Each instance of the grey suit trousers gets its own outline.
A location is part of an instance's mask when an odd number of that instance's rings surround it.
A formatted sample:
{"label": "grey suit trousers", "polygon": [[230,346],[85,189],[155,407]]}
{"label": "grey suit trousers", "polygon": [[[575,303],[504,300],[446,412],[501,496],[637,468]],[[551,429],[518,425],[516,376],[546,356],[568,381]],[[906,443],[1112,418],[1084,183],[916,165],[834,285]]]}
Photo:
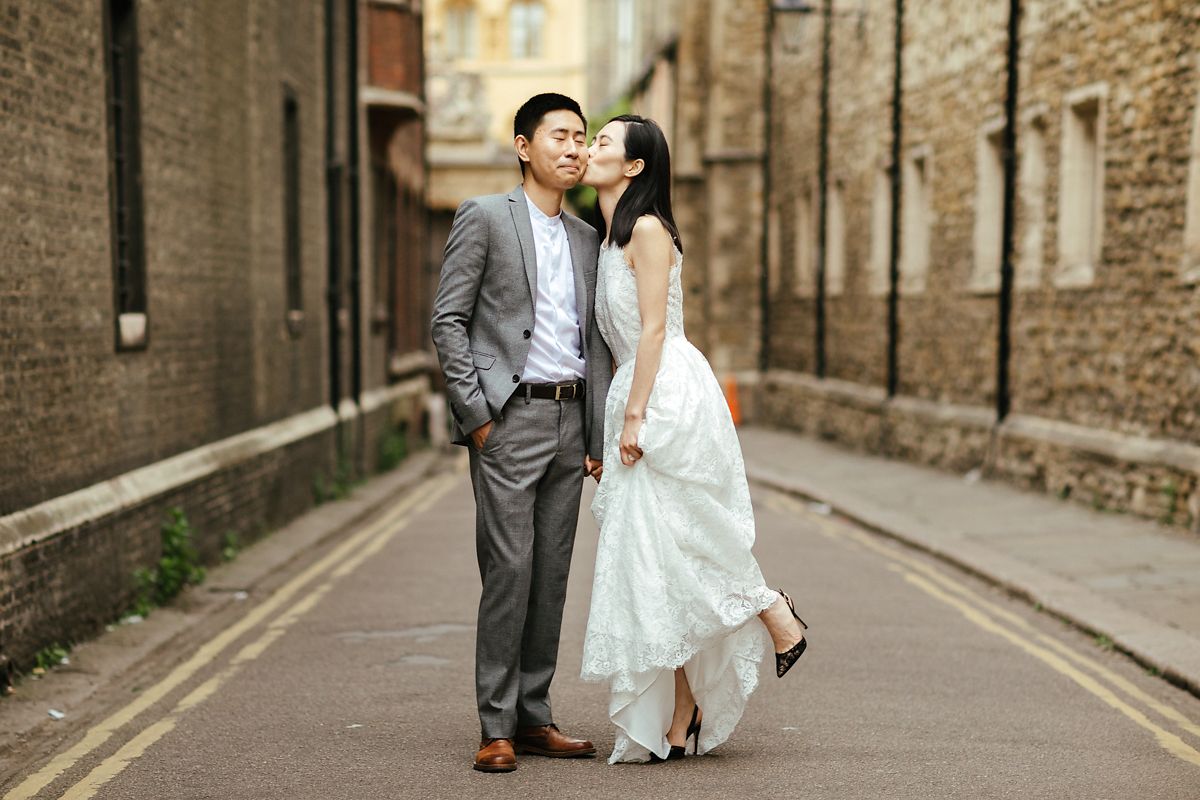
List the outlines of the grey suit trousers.
{"label": "grey suit trousers", "polygon": [[481,451],[469,446],[471,476],[476,503],[476,548],[482,583],[476,642],[476,687],[483,738],[512,738],[517,727],[552,723],[549,689],[555,670],[567,580],[576,531],[584,472],[584,402],[528,399],[520,391],[506,403]]}

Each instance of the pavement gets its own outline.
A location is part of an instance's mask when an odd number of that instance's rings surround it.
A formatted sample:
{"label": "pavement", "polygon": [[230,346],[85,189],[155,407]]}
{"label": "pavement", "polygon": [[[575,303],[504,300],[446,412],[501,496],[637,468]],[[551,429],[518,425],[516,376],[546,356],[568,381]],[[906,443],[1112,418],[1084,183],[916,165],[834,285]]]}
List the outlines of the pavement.
{"label": "pavement", "polygon": [[805,498],[820,508],[927,552],[998,585],[1042,609],[1102,638],[1174,683],[1200,697],[1200,537],[1126,515],[1096,511],[1083,506],[988,481],[851,451],[824,441],[794,433],[750,426],[739,431],[750,482]]}

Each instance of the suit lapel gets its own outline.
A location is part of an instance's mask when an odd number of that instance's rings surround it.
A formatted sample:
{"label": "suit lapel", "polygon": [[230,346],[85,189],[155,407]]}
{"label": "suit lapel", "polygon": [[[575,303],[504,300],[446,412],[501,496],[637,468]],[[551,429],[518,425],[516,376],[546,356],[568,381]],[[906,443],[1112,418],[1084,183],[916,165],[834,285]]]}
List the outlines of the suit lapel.
{"label": "suit lapel", "polygon": [[518,186],[508,195],[509,205],[521,250],[530,292],[531,303],[536,306],[537,286],[537,272],[536,247],[526,198],[522,188]]}

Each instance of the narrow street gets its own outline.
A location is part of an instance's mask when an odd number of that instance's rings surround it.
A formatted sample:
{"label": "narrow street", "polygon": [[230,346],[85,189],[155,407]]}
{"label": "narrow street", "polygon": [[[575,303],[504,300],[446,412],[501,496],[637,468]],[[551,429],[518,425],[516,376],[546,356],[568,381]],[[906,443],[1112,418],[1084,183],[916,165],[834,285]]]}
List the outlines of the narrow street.
{"label": "narrow street", "polygon": [[469,768],[478,733],[473,700],[473,622],[479,592],[473,545],[474,510],[466,474],[436,475],[355,534],[312,553],[250,602],[175,663],[150,665],[155,677],[137,690],[105,694],[52,760],[41,759],[3,785],[3,798],[331,798],[563,797],[818,798],[1194,798],[1200,794],[1200,702],[1066,626],[951,568],[816,511],[789,496],[755,489],[759,534],[756,552],[769,582],[790,589],[811,628],[809,652],[783,682],[767,670],[737,733],[713,755],[660,766],[605,764],[613,736],[606,720],[606,689],[577,679],[597,531],[584,502],[555,687],[556,718],[563,730],[592,738],[602,752],[598,759],[554,761],[528,755],[511,775],[484,775]]}

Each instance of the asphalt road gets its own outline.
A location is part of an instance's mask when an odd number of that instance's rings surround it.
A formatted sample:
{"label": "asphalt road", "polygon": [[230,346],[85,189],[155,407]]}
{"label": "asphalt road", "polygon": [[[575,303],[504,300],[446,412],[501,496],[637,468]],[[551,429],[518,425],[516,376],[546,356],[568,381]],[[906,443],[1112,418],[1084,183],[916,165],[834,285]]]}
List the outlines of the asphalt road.
{"label": "asphalt road", "polygon": [[597,531],[584,502],[553,698],[560,728],[595,740],[602,756],[581,761],[523,757],[515,774],[484,775],[469,768],[479,734],[473,696],[474,615],[479,591],[473,544],[474,511],[466,474],[436,478],[382,524],[310,555],[237,610],[196,634],[194,648],[160,664],[146,664],[143,683],[98,696],[85,735],[66,739],[53,760],[43,759],[3,786],[4,798],[380,798],[1067,798],[1200,798],[1200,703],[1074,630],[952,569],[773,493],[755,491],[759,536],[755,550],[769,583],[788,588],[811,627],[809,651],[784,680],[776,680],[768,657],[759,687],[735,736],[711,755],[660,765],[606,765],[613,738],[606,715],[606,689],[577,679]]}

